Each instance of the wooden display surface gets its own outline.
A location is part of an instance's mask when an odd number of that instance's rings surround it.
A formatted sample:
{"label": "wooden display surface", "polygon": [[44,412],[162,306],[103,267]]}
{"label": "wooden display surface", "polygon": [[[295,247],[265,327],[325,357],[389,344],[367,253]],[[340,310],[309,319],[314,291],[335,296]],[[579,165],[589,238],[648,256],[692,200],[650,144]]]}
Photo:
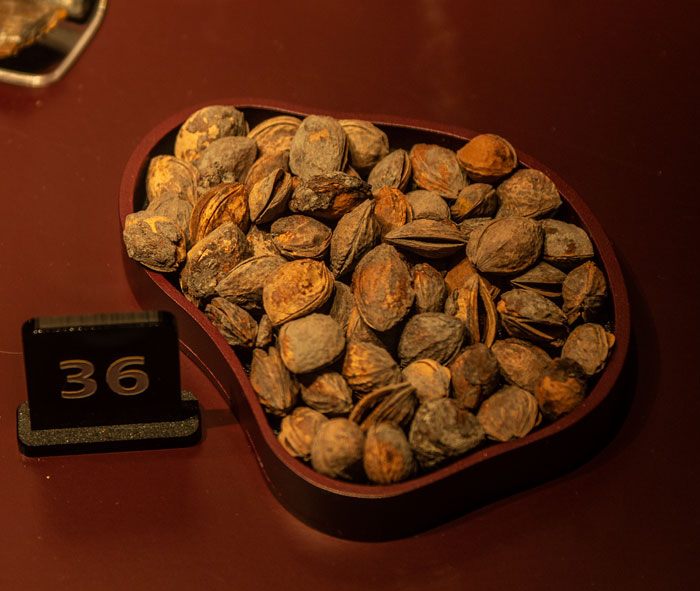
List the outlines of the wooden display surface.
{"label": "wooden display surface", "polygon": [[[396,589],[691,589],[697,587],[698,476],[695,468],[700,406],[694,330],[700,321],[694,301],[698,206],[694,191],[694,102],[688,89],[699,73],[693,50],[697,7],[683,9],[648,2],[552,9],[551,2],[334,4],[304,0],[295,4],[211,2],[199,15],[194,2],[112,2],[97,36],[61,82],[41,90],[0,86],[0,194],[5,208],[1,216],[0,365],[0,521],[4,543],[0,555],[0,587],[11,589]],[[182,385],[200,400],[205,436],[194,448],[28,459],[17,450],[14,410],[26,398],[20,340],[21,322],[34,316],[140,309],[125,272],[117,200],[125,165],[141,139],[168,115],[211,98],[244,95],[303,105],[319,111],[376,113],[501,134],[557,172],[581,194],[614,243],[629,288],[633,323],[631,356],[622,377],[623,413],[609,415],[601,450],[557,478],[493,502],[420,535],[382,543],[352,542],[319,533],[290,514],[270,491],[243,430],[207,376],[182,354]]]}

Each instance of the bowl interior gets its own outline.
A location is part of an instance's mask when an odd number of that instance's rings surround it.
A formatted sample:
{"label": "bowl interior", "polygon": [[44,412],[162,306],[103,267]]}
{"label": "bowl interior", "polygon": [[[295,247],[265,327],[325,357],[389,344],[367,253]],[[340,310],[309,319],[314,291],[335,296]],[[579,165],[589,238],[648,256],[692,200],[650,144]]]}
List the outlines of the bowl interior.
{"label": "bowl interior", "polygon": [[[555,435],[575,425],[596,409],[611,391],[621,372],[629,343],[629,304],[622,274],[611,243],[595,218],[579,195],[554,172],[518,150],[521,165],[543,171],[555,182],[564,200],[556,218],[583,226],[593,242],[600,265],[608,280],[610,295],[610,322],[607,328],[615,333],[616,343],[605,370],[591,381],[588,397],[573,412],[532,432],[524,438],[503,443],[492,443],[435,470],[401,483],[389,485],[373,485],[341,482],[324,476],[287,454],[278,442],[260,406],[239,360],[206,317],[179,293],[175,276],[166,276],[141,268],[142,272],[186,313],[193,317],[234,371],[239,386],[233,394],[230,386],[221,385],[222,391],[238,414],[246,404],[255,421],[248,426],[248,434],[259,457],[263,455],[259,445],[267,446],[277,462],[306,482],[334,494],[358,498],[383,498],[404,495],[446,479],[473,466],[519,450]],[[145,175],[150,157],[161,154],[172,154],[177,129],[198,105],[169,118],[154,129],[143,139],[129,161],[122,186],[120,201],[122,225],[126,214],[141,209],[145,202]],[[457,150],[476,133],[459,128],[430,125],[393,117],[326,113],[333,116],[371,120],[388,134],[391,147],[408,149],[415,143],[433,143]],[[263,120],[276,115],[291,114],[302,116],[307,113],[320,111],[281,106],[241,106],[241,101],[226,101],[243,111],[251,128]],[[208,361],[195,354],[195,360],[206,365]]]}

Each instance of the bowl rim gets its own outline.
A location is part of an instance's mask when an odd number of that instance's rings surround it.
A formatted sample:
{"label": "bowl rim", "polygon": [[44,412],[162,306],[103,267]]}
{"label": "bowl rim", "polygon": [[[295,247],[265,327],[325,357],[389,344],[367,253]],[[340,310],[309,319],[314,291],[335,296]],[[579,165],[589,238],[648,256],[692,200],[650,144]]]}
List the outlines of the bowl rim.
{"label": "bowl rim", "polygon": [[[573,426],[590,414],[606,399],[621,374],[630,344],[630,304],[624,278],[611,241],[582,197],[554,171],[516,148],[519,163],[543,172],[551,178],[563,199],[573,211],[593,242],[603,271],[607,276],[614,321],[615,345],[604,370],[582,403],[572,412],[522,438],[504,442],[493,442],[431,471],[398,483],[385,485],[345,482],[322,475],[288,453],[276,438],[246,374],[233,350],[200,310],[169,282],[164,274],[148,269],[133,261],[124,262],[136,266],[208,335],[231,368],[247,403],[255,418],[260,435],[278,461],[304,481],[333,494],[360,499],[380,499],[401,496],[446,479],[475,465],[510,453],[552,436]],[[180,110],[164,119],[143,136],[131,154],[125,167],[119,191],[119,209],[120,227],[123,232],[126,215],[134,212],[136,190],[153,150],[162,139],[181,125],[195,110],[212,105],[231,105],[241,110],[265,110],[281,115],[305,116],[309,114],[327,115],[340,119],[360,119],[369,121],[380,127],[435,133],[466,142],[479,133],[463,127],[393,115],[341,111],[258,98],[228,97],[198,103]],[[251,435],[243,426],[264,473],[265,465]],[[216,383],[217,388],[230,403],[230,392],[222,391],[223,385]],[[181,340],[181,347],[186,354],[190,347]]]}

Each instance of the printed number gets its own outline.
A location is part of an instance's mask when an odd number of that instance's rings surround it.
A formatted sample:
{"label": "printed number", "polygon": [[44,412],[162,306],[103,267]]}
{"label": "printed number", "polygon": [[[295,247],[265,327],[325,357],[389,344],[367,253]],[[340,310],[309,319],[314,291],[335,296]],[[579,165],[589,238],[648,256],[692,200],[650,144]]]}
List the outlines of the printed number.
{"label": "printed number", "polygon": [[[111,364],[107,370],[106,375],[106,381],[111,390],[117,394],[127,396],[137,395],[143,393],[149,387],[149,379],[148,374],[139,369],[123,369],[127,366],[132,365],[142,365],[146,362],[143,356],[129,356],[118,359]],[[131,378],[135,381],[132,385],[124,385],[122,380]]]}
{"label": "printed number", "polygon": [[61,370],[70,370],[75,369],[77,372],[66,377],[66,384],[79,384],[81,388],[74,390],[61,390],[61,397],[68,399],[77,399],[89,397],[95,393],[97,389],[97,383],[91,377],[94,372],[94,365],[86,360],[76,359],[61,361],[59,365]]}
{"label": "printed number", "polygon": [[[116,395],[131,396],[141,394],[149,388],[149,378],[147,373],[140,369],[133,368],[125,369],[129,366],[136,365],[144,365],[146,359],[142,356],[127,356],[116,360],[108,367],[105,378],[108,386]],[[97,382],[91,377],[95,370],[94,366],[90,361],[78,359],[60,361],[59,366],[61,370],[77,370],[77,372],[66,376],[66,383],[81,385],[79,389],[71,390],[61,389],[61,396],[65,399],[75,399],[86,398],[94,394],[97,390]],[[129,380],[134,380],[130,385]],[[126,385],[123,380],[127,380]]]}

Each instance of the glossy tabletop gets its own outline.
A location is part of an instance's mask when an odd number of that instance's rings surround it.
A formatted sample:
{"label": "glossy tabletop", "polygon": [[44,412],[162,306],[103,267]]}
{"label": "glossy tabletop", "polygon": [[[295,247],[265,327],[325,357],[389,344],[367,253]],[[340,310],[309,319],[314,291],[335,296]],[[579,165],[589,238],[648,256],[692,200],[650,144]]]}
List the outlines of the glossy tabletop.
{"label": "glossy tabletop", "polygon": [[[114,0],[94,41],[63,80],[41,91],[0,85],[0,382],[0,589],[432,589],[696,589],[700,483],[697,458],[700,405],[697,365],[697,225],[700,220],[696,186],[698,78],[696,29],[700,10],[691,2],[595,2],[569,8],[545,0],[488,2],[438,0],[342,3],[301,0],[295,3],[179,0],[131,2]],[[31,316],[139,309],[124,272],[116,197],[126,161],[141,137],[167,116],[192,104],[232,96],[292,103],[305,109],[391,115],[497,133],[559,173],[584,198],[613,241],[626,276],[632,307],[633,345],[623,384],[625,407],[599,453],[556,479],[507,497],[415,537],[380,543],[350,542],[318,533],[287,513],[269,491],[244,434],[215,388],[192,363],[182,356],[182,385],[199,396],[206,436],[200,445],[188,449],[26,459],[16,449],[15,407],[26,399],[20,337],[21,323]]]}

